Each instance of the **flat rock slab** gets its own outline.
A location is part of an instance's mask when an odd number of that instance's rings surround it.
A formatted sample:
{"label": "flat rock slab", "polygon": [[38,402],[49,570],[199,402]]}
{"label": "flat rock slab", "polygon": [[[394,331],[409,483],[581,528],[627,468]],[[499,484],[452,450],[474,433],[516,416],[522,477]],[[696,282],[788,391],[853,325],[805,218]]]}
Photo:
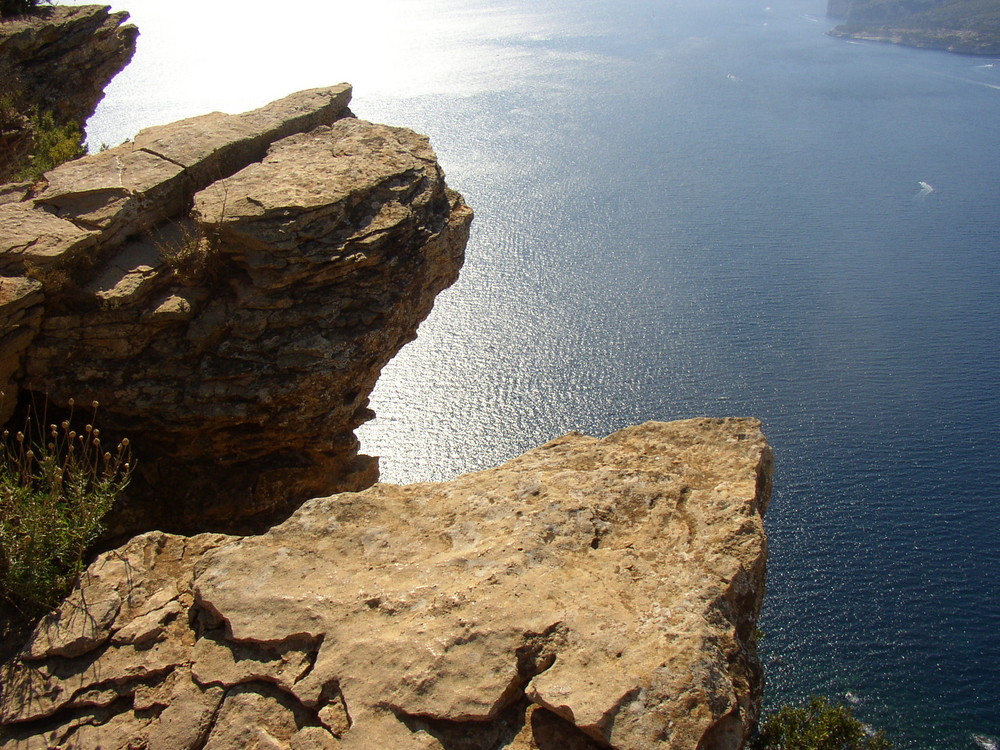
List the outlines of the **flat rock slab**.
{"label": "flat rock slab", "polygon": [[196,184],[203,186],[231,174],[251,162],[260,160],[271,143],[292,134],[310,130],[322,124],[328,124],[347,114],[351,93],[351,85],[345,83],[334,86],[301,91],[253,111],[236,115],[216,112],[141,131],[134,140],[133,148],[151,153],[182,166],[190,171]]}
{"label": "flat rock slab", "polygon": [[43,267],[60,260],[75,257],[97,245],[97,232],[85,229],[44,210],[37,209],[27,202],[0,204],[0,268],[6,273],[24,273],[26,265]]}
{"label": "flat rock slab", "polygon": [[60,611],[41,624],[21,657],[5,668],[2,713],[7,748],[29,739],[77,747],[137,747],[168,736],[174,747],[509,748],[719,749],[740,747],[758,717],[762,685],[754,635],[764,589],[766,542],[761,519],[770,495],[771,453],[755,419],[700,419],[627,428],[601,440],[577,434],[565,435],[498,468],[440,483],[375,487],[308,501],[287,521],[258,537],[144,535],[97,560]]}

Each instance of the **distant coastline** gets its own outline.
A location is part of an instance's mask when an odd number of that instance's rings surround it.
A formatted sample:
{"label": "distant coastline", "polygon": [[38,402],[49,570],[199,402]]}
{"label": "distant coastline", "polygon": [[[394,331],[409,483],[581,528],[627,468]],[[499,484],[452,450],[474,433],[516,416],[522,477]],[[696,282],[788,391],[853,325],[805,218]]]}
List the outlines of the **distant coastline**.
{"label": "distant coastline", "polygon": [[938,49],[963,54],[986,56],[1000,56],[1000,0],[982,0],[974,4],[966,0],[942,0],[920,3],[914,1],[888,2],[884,0],[829,0],[827,11],[829,17],[841,19],[846,22],[828,32],[831,36],[871,41],[885,42],[920,48]]}

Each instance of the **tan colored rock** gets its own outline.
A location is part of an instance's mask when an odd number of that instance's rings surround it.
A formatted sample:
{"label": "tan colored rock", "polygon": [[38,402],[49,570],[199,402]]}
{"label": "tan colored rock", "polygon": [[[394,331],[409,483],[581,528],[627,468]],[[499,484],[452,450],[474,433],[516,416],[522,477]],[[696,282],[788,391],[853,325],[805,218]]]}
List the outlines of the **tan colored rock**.
{"label": "tan colored rock", "polygon": [[157,699],[137,700],[141,697],[137,690],[136,711],[161,709],[156,721],[148,724],[148,750],[173,750],[198,746],[211,729],[225,693],[224,688],[217,686],[201,686],[191,678],[190,671],[182,667],[173,671],[168,679],[172,683],[170,692],[161,691]]}
{"label": "tan colored rock", "polygon": [[151,227],[182,210],[186,199],[194,189],[184,167],[125,143],[124,145],[67,163],[45,174],[47,185],[34,200],[35,204],[81,226],[103,231],[102,245],[115,244],[120,236]]}
{"label": "tan colored rock", "polygon": [[38,281],[23,277],[0,277],[0,315],[5,320],[11,320],[18,313],[35,306],[44,300],[43,285]]}
{"label": "tan colored rock", "polygon": [[101,244],[114,245],[125,237],[154,227],[163,220],[181,214],[194,192],[264,157],[269,145],[283,137],[329,123],[349,113],[350,85],[342,85],[300,92],[242,116],[214,113],[141,131],[134,141],[63,165],[45,175],[47,186],[37,196],[34,203],[82,226],[102,230]]}
{"label": "tan colored rock", "polygon": [[97,232],[85,229],[44,210],[37,210],[30,202],[0,204],[0,269],[9,274],[18,273],[23,274],[28,266],[44,268],[59,260],[72,259],[94,247],[97,243]]}
{"label": "tan colored rock", "polygon": [[184,167],[198,185],[203,186],[234,173],[248,164],[261,160],[271,143],[296,133],[305,132],[343,117],[350,101],[351,87],[347,83],[331,87],[302,91],[254,111],[238,115],[217,112],[141,131],[134,140],[133,148],[153,154]]}
{"label": "tan colored rock", "polygon": [[309,496],[366,487],[377,479],[377,461],[360,455],[353,429],[371,417],[367,400],[382,367],[411,338],[439,292],[457,279],[472,213],[448,188],[427,139],[410,131],[357,121],[349,111],[350,85],[339,85],[295,93],[251,112],[235,115],[215,113],[140,132],[135,141],[64,165],[46,174],[44,183],[23,201],[0,205],[0,272],[34,275],[42,283],[37,314],[27,326],[13,306],[0,335],[0,376],[12,403],[23,388],[47,397],[56,411],[70,399],[101,402],[101,426],[117,437],[130,437],[139,463],[125,512],[111,521],[117,535],[149,529],[245,531],[265,527]]}
{"label": "tan colored rock", "polygon": [[[282,524],[256,537],[144,535],[99,559],[64,608],[81,605],[92,586],[114,589],[123,603],[119,615],[55,639],[36,634],[32,649],[4,670],[3,716],[8,734],[30,738],[32,725],[92,748],[92,735],[110,743],[145,742],[170,718],[172,737],[207,736],[207,747],[480,748],[595,750],[718,750],[741,747],[759,713],[762,684],[754,637],[764,587],[766,544],[761,519],[770,495],[771,455],[755,419],[703,419],[629,427],[602,440],[571,433],[497,468],[437,484],[377,485],[366,491],[310,500]],[[154,645],[138,653],[134,634],[155,632]],[[64,643],[90,643],[90,652],[67,655]],[[113,577],[122,564],[129,565],[130,585]],[[95,726],[76,727],[82,712],[91,712]],[[135,706],[164,705],[157,718]]]}
{"label": "tan colored rock", "polygon": [[28,195],[32,186],[31,182],[22,182],[18,183],[9,183],[0,185],[0,205],[24,200]]}

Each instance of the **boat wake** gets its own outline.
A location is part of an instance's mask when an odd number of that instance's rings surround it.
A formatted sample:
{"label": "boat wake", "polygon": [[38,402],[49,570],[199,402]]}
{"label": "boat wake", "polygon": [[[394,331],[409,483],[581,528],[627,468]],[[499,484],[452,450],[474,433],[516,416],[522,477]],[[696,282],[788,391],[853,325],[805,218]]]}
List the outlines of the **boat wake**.
{"label": "boat wake", "polygon": [[935,191],[934,187],[924,181],[919,181],[918,183],[920,187],[919,191],[913,198],[914,201],[923,200],[929,195]]}
{"label": "boat wake", "polygon": [[983,750],[1000,750],[1000,740],[981,734],[973,734],[972,738],[976,745]]}

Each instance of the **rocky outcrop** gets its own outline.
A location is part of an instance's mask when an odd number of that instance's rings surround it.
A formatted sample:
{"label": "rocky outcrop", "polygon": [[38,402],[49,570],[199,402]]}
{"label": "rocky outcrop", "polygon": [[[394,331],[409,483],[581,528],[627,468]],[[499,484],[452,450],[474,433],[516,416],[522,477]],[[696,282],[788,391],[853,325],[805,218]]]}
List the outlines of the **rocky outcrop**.
{"label": "rocky outcrop", "polygon": [[766,543],[761,520],[770,495],[771,455],[755,419],[699,420],[631,427],[600,440],[571,433],[499,467],[439,484],[377,485],[364,492],[310,500],[282,524],[255,538],[204,534],[186,538],[152,531],[97,559],[60,610],[41,623],[21,655],[3,670],[3,747],[294,748],[499,749],[732,750],[741,746],[759,712],[762,684],[754,636],[764,587]]}
{"label": "rocky outcrop", "polygon": [[59,123],[71,122],[82,126],[93,113],[104,95],[104,89],[111,80],[132,59],[139,30],[133,25],[125,23],[129,15],[124,12],[111,13],[108,6],[89,5],[85,6],[41,6],[31,14],[0,22],[0,80],[7,86],[13,80],[25,97],[21,104],[35,106],[38,110],[51,112]]}
{"label": "rocky outcrop", "polygon": [[964,0],[893,0],[888,2],[868,0],[828,0],[827,15],[847,22],[829,32],[832,36],[873,41],[887,42],[922,48],[938,49],[966,54],[993,55],[1000,54],[1000,0],[986,0],[972,4]]}
{"label": "rocky outcrop", "polygon": [[126,510],[113,518],[117,530],[241,531],[269,522],[309,496],[369,486],[377,477],[376,459],[358,456],[353,429],[371,416],[366,400],[383,365],[411,338],[439,292],[458,278],[472,211],[449,189],[426,138],[409,131],[356,120],[348,109],[349,85],[301,92],[241,116],[215,113],[140,132],[133,142],[66,164],[46,174],[44,182],[0,207],[0,352],[8,406],[16,393],[47,403],[53,417],[68,399],[100,402],[104,432],[130,437],[139,464]]}

